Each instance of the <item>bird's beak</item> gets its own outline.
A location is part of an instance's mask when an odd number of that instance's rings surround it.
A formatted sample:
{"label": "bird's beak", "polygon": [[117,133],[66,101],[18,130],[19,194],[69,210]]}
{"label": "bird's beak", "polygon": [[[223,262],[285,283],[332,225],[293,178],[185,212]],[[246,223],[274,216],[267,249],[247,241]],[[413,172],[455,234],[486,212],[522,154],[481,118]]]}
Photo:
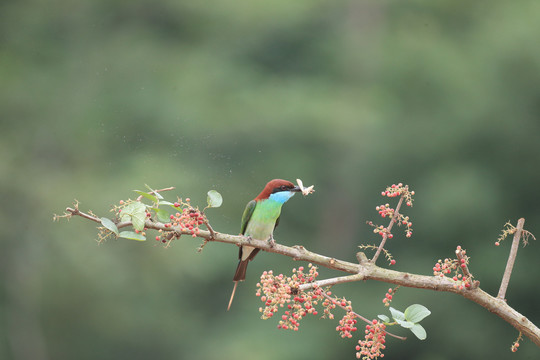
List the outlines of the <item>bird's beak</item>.
{"label": "bird's beak", "polygon": [[300,192],[303,190],[298,186],[293,187],[295,188],[290,189],[291,192]]}

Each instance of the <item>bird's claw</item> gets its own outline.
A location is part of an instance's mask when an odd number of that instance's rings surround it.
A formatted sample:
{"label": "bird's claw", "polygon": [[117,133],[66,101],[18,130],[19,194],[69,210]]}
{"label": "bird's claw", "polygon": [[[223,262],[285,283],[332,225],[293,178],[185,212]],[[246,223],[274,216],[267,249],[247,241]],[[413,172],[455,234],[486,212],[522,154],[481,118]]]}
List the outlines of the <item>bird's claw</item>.
{"label": "bird's claw", "polygon": [[253,239],[250,235],[249,235],[245,236],[245,237],[248,243],[251,243]]}
{"label": "bird's claw", "polygon": [[271,237],[268,240],[268,242],[271,248],[272,248],[276,245],[276,241],[274,240],[273,236],[269,236]]}

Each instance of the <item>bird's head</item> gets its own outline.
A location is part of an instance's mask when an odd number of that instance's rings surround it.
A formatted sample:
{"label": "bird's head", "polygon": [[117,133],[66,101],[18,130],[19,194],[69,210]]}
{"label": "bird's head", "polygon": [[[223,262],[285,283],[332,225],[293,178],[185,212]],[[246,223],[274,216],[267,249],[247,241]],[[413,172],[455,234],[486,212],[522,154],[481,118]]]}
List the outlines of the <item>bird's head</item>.
{"label": "bird's head", "polygon": [[279,202],[284,203],[292,197],[296,192],[300,192],[302,190],[297,186],[295,186],[292,182],[285,180],[279,179],[275,179],[268,182],[263,190],[255,199],[257,201],[268,199],[272,199]]}

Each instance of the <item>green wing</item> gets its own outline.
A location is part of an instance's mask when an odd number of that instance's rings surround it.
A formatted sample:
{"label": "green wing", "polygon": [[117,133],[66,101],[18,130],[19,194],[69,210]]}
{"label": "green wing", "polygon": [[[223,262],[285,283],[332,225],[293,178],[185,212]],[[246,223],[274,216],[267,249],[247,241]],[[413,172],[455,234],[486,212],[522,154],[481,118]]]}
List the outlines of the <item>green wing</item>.
{"label": "green wing", "polygon": [[256,204],[256,202],[257,201],[253,200],[249,202],[248,203],[243,213],[241,225],[241,234],[244,235],[247,227],[247,225],[254,211]]}

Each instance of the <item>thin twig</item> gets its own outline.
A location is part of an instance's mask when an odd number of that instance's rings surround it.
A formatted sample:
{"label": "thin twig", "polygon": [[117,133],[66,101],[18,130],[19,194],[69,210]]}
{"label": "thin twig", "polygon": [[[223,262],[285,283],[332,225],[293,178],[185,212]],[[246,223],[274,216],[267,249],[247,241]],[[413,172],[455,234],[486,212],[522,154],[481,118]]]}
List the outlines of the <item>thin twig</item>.
{"label": "thin twig", "polygon": [[215,238],[215,234],[216,234],[209,222],[208,219],[207,220],[205,216],[204,222],[205,226],[206,226],[210,233],[210,240],[213,240]]}
{"label": "thin twig", "polygon": [[461,268],[463,272],[463,275],[468,278],[472,277],[465,260],[465,250],[461,249],[457,249],[455,252],[457,257],[459,261],[459,265]]}
{"label": "thin twig", "polygon": [[66,211],[72,215],[77,215],[90,220],[95,221],[93,222],[101,223],[101,219],[86,213],[82,212],[77,208],[79,207],[72,208],[68,207],[67,209],[66,207]]}
{"label": "thin twig", "polygon": [[[166,188],[155,190],[150,191],[149,194],[153,194],[155,195],[160,192],[166,191],[170,191],[175,189],[175,187],[168,187]],[[138,201],[142,200],[143,196],[144,195],[140,195],[136,200]]]}
{"label": "thin twig", "polygon": [[[67,209],[66,207],[66,212],[67,212],[74,216],[75,215],[88,219],[97,223],[101,224],[101,218],[97,217],[81,211],[76,207],[77,208],[72,208],[68,207]],[[121,228],[133,225],[131,221],[126,221],[124,222],[120,222],[116,224],[117,228]]]}
{"label": "thin twig", "polygon": [[455,251],[457,257],[459,261],[459,265],[463,272],[464,278],[466,278],[470,279],[470,287],[466,287],[467,290],[472,290],[476,288],[480,285],[480,281],[476,280],[472,282],[473,276],[468,268],[468,266],[465,258],[466,252],[466,251],[460,248]]}
{"label": "thin twig", "polygon": [[503,300],[505,299],[505,296],[510,279],[513,267],[516,257],[525,220],[523,217],[518,220],[516,231],[515,231],[511,248],[506,267],[501,283],[497,298]]}
{"label": "thin twig", "polygon": [[351,275],[326,279],[308,283],[302,284],[298,288],[301,292],[312,288],[321,288],[349,282],[359,281],[363,280],[363,274],[355,274]]}
{"label": "thin twig", "polygon": [[386,230],[383,234],[383,237],[379,246],[375,254],[371,260],[372,263],[376,263],[376,261],[378,258],[383,248],[388,237],[388,235],[391,231],[392,227],[399,217],[399,211],[403,201],[405,194],[402,194],[398,203],[392,216],[392,218]]}

